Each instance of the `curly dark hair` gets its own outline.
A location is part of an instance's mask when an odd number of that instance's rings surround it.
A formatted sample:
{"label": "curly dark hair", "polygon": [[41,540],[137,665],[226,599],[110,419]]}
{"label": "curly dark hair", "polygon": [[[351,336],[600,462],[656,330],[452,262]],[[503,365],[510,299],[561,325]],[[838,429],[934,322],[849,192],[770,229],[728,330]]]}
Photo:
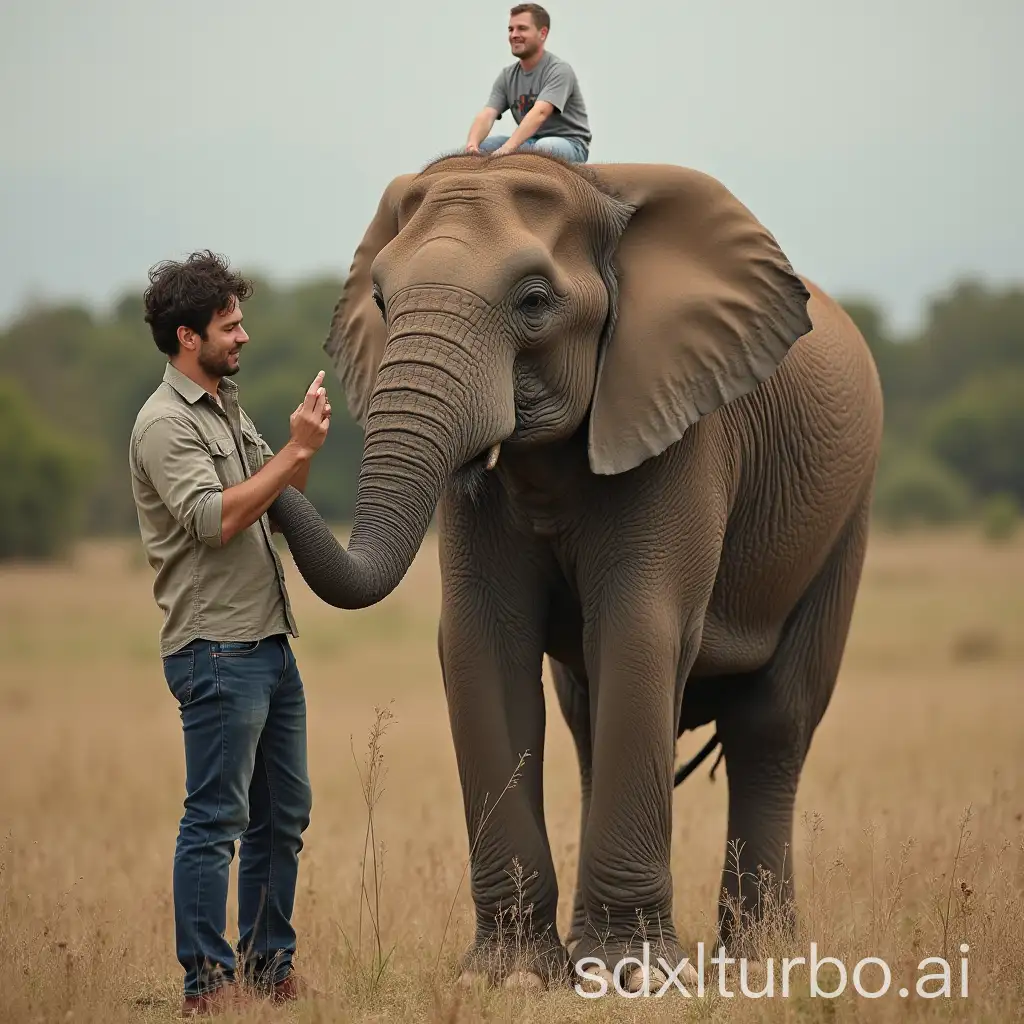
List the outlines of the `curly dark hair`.
{"label": "curly dark hair", "polygon": [[178,355],[179,347],[177,328],[185,325],[205,339],[207,328],[213,316],[230,308],[232,296],[240,303],[252,296],[252,283],[230,269],[227,260],[207,250],[192,253],[183,261],[166,260],[153,266],[148,273],[150,284],[144,294],[145,322],[149,324],[155,342],[159,350],[170,356]]}

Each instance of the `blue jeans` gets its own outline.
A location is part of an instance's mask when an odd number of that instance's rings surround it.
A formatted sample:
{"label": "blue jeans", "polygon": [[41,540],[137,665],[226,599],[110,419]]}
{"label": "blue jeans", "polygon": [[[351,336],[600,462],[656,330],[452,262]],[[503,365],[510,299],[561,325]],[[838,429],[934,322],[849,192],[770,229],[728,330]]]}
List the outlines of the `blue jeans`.
{"label": "blue jeans", "polygon": [[[177,958],[185,971],[185,995],[209,992],[227,981],[239,981],[235,968],[240,964],[248,981],[265,986],[282,980],[290,972],[296,937],[291,923],[302,834],[309,824],[312,798],[307,770],[305,698],[302,683],[287,636],[281,635],[257,641],[237,643],[197,640],[163,660],[166,681],[179,706],[185,738],[186,797],[175,850],[173,880]],[[238,947],[234,950],[225,937],[229,870],[236,840],[240,840],[238,875]]]}
{"label": "blue jeans", "polygon": [[[536,149],[562,158],[570,162],[585,163],[589,154],[587,149],[578,141],[562,137],[549,136],[540,138],[535,136],[527,140],[520,145],[520,149]],[[487,153],[492,152],[509,140],[510,136],[488,136],[479,146],[481,152]]]}

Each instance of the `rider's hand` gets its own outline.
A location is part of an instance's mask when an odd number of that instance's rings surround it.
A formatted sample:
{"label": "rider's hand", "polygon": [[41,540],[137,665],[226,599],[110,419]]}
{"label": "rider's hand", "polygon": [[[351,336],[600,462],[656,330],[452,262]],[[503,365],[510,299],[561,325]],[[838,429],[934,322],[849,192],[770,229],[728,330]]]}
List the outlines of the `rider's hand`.
{"label": "rider's hand", "polygon": [[483,155],[478,145],[471,142],[466,144],[465,149],[466,152],[476,155]]}
{"label": "rider's hand", "polygon": [[311,457],[322,445],[326,437],[330,422],[331,408],[322,382],[324,378],[324,371],[320,371],[308,389],[303,401],[290,416],[290,428],[291,440],[304,457]]}

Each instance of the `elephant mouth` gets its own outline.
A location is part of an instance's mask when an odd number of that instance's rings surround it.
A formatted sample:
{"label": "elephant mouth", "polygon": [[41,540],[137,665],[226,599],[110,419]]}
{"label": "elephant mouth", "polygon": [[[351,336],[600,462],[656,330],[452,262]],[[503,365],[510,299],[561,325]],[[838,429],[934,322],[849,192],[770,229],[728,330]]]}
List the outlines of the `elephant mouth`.
{"label": "elephant mouth", "polygon": [[530,441],[528,436],[524,436],[524,422],[517,408],[514,430],[504,438],[479,452],[461,466],[457,472],[461,474],[480,474],[485,475],[493,471],[497,467],[502,451],[510,449],[514,451],[521,449],[524,445],[529,446]]}
{"label": "elephant mouth", "polygon": [[480,500],[487,486],[487,482],[498,463],[502,442],[498,442],[479,453],[460,467],[452,474],[451,481],[456,493],[475,503]]}
{"label": "elephant mouth", "polygon": [[493,471],[497,466],[503,441],[498,442],[479,452],[471,458],[456,470],[456,475],[487,473]]}
{"label": "elephant mouth", "polygon": [[518,442],[522,441],[522,430],[523,424],[519,409],[516,408],[514,429],[504,438],[479,451],[456,470],[454,476],[465,477],[484,476],[497,468],[503,447],[511,446],[514,450]]}

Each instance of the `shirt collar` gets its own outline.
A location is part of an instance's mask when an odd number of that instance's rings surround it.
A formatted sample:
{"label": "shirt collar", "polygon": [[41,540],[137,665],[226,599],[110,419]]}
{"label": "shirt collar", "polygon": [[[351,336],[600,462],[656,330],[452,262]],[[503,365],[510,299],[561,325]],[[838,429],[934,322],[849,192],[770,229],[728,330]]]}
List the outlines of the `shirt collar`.
{"label": "shirt collar", "polygon": [[[162,379],[178,392],[184,400],[193,405],[209,392],[168,362]],[[237,391],[237,383],[227,378],[221,378],[219,390],[227,397],[235,398]]]}

